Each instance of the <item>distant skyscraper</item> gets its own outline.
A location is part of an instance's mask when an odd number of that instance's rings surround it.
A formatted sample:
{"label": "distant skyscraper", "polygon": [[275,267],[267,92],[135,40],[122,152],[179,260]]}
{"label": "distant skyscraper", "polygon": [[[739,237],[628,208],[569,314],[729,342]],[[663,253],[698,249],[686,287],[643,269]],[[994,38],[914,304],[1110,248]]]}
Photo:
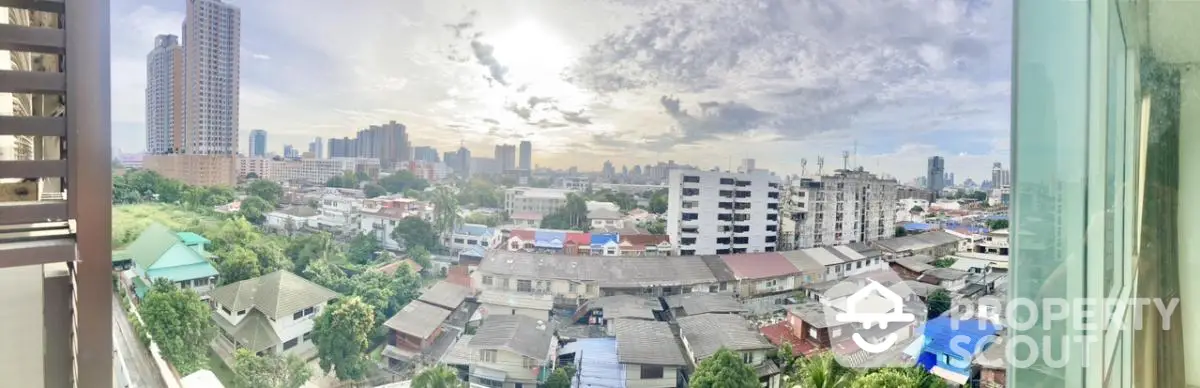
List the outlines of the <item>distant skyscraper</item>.
{"label": "distant skyscraper", "polygon": [[184,48],[180,46],[178,35],[158,35],[155,39],[155,45],[147,57],[147,74],[145,100],[146,150],[148,154],[166,154],[179,152],[184,146],[183,108],[184,104]]}
{"label": "distant skyscraper", "polygon": [[286,158],[291,158],[296,157],[297,152],[292,145],[284,145],[283,150],[283,156]]}
{"label": "distant skyscraper", "polygon": [[238,150],[239,97],[240,85],[240,9],[219,0],[188,0],[186,17],[183,27],[185,69],[184,76],[187,86],[184,126],[186,136],[185,149],[187,153],[214,155],[236,155]]}
{"label": "distant skyscraper", "polygon": [[739,172],[746,173],[753,172],[756,168],[755,163],[755,159],[751,158],[742,159],[741,164],[739,168]]}
{"label": "distant skyscraper", "polygon": [[431,162],[440,162],[438,152],[435,148],[427,146],[419,146],[413,148],[413,160]]}
{"label": "distant skyscraper", "polygon": [[945,182],[945,172],[944,159],[939,156],[933,156],[928,159],[927,172],[927,188],[936,197],[941,190],[946,187]]}
{"label": "distant skyscraper", "polygon": [[251,157],[262,157],[266,155],[267,145],[267,132],[262,129],[255,129],[250,131],[249,140],[249,152]]}
{"label": "distant skyscraper", "polygon": [[342,139],[332,138],[328,140],[328,158],[358,157],[357,139],[353,139],[346,137],[340,138]]}
{"label": "distant skyscraper", "polygon": [[615,173],[615,169],[613,164],[607,159],[602,166],[602,174],[606,177],[612,177]]}
{"label": "distant skyscraper", "polygon": [[502,144],[495,146],[494,155],[495,162],[501,172],[517,169],[516,147],[512,145],[506,145]]}
{"label": "distant skyscraper", "polygon": [[1011,185],[1010,171],[1002,168],[1001,162],[994,162],[992,172],[991,187],[996,188],[1000,188]]}
{"label": "distant skyscraper", "polygon": [[532,146],[530,141],[522,141],[519,145],[519,164],[518,168],[524,170],[533,170],[532,161]]}
{"label": "distant skyscraper", "polygon": [[309,151],[312,155],[313,158],[319,159],[323,158],[324,152],[323,154],[324,143],[322,137],[316,137],[313,142],[309,143]]}

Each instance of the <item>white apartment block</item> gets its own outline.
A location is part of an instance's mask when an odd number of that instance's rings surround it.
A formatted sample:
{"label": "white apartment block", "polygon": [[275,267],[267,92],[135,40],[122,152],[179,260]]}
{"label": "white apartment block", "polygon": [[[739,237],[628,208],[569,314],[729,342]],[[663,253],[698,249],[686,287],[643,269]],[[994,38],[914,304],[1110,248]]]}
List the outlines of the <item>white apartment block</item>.
{"label": "white apartment block", "polygon": [[776,251],[780,221],[780,179],[766,172],[739,173],[715,171],[673,170],[669,172],[668,187],[667,233],[671,243],[677,247],[679,256],[768,252]]}
{"label": "white apartment block", "polygon": [[275,161],[270,158],[262,157],[238,157],[238,177],[246,177],[253,173],[256,177],[265,179],[272,175],[271,172]]}
{"label": "white apartment block", "polygon": [[184,53],[178,37],[174,35],[158,35],[155,39],[155,46],[147,56],[147,72],[145,100],[146,145],[148,154],[164,154],[177,152],[183,145],[183,123],[184,86],[183,69]]}
{"label": "white apartment block", "polygon": [[896,200],[898,183],[892,179],[882,179],[859,168],[855,170],[839,170],[832,174],[813,179],[804,178],[790,185],[784,206],[786,218],[783,236],[787,249],[801,249],[821,246],[840,245],[858,242],[869,242],[894,237],[894,225],[896,221]]}
{"label": "white apartment block", "polygon": [[375,159],[348,158],[324,159],[276,160],[264,158],[239,158],[239,176],[245,176],[252,172],[256,173],[260,178],[282,183],[287,182],[294,182],[314,184],[323,184],[331,178],[342,175],[347,171],[356,171],[361,166],[378,168],[379,160]]}
{"label": "white apartment block", "polygon": [[559,189],[537,188],[520,187],[507,189],[505,195],[505,209],[509,214],[526,213],[533,213],[544,216],[558,210],[566,205],[568,194],[573,193],[573,190]]}
{"label": "white apartment block", "polygon": [[237,155],[239,142],[238,131],[240,76],[240,9],[219,0],[188,0],[186,18],[183,26],[186,92],[185,119],[185,153],[213,155]]}

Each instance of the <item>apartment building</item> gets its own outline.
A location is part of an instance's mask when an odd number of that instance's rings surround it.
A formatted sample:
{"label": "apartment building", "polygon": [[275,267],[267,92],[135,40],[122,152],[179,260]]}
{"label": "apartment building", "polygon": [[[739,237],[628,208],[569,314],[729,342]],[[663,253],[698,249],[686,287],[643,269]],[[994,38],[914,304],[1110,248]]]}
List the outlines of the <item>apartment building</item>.
{"label": "apartment building", "polygon": [[677,246],[679,255],[694,255],[771,252],[776,250],[780,219],[780,179],[766,172],[739,173],[715,171],[674,170],[669,173],[668,190],[667,232],[671,242]]}
{"label": "apartment building", "polygon": [[[270,158],[252,156],[250,157],[239,157],[237,161],[237,173],[238,177],[250,177],[252,173],[254,177],[264,179],[272,175],[272,168],[276,163]],[[251,144],[254,145],[254,137],[252,136]]]}
{"label": "apartment building", "polygon": [[[4,386],[37,388],[119,384],[128,382],[114,380],[111,260],[103,253],[111,251],[111,121],[107,102],[110,97],[109,6],[104,1],[7,1],[0,9],[0,130],[0,214],[0,303],[5,309],[0,324],[0,371],[5,377]],[[21,182],[31,177],[38,183],[33,195],[10,197],[12,187],[29,191]]]}
{"label": "apartment building", "polygon": [[566,205],[568,194],[573,193],[573,190],[522,187],[506,189],[505,196],[505,209],[510,215],[520,213],[527,214],[531,213],[537,215],[544,216],[558,210]]}
{"label": "apartment building", "polygon": [[396,171],[408,171],[412,173],[416,176],[431,182],[438,182],[446,178],[450,173],[449,167],[442,163],[434,161],[416,160],[411,160],[396,163]]}
{"label": "apartment building", "polygon": [[265,175],[260,175],[264,179],[280,182],[299,182],[313,184],[323,184],[333,177],[341,176],[348,171],[358,171],[362,169],[379,169],[379,160],[362,158],[343,158],[325,159],[305,158],[297,160],[270,161],[271,166],[267,170]]}
{"label": "apartment building", "polygon": [[784,208],[783,231],[780,238],[788,249],[800,249],[822,246],[875,241],[893,237],[896,218],[895,206],[898,184],[894,179],[883,179],[860,168],[855,170],[837,170],[834,174],[812,179],[805,178],[792,183],[788,188]]}
{"label": "apartment building", "polygon": [[146,152],[150,154],[159,154],[178,153],[184,151],[184,119],[183,114],[185,85],[184,80],[184,52],[177,35],[159,35],[155,38],[154,47],[147,56],[147,75],[145,97]]}
{"label": "apartment building", "polygon": [[253,157],[265,157],[267,154],[267,132],[262,129],[255,129],[250,131],[249,140],[249,151],[248,156]]}
{"label": "apartment building", "polygon": [[185,67],[184,79],[187,83],[185,90],[184,128],[185,134],[184,153],[202,155],[218,155],[237,156],[239,148],[239,117],[241,12],[238,7],[219,0],[188,0],[183,30],[183,39]]}
{"label": "apartment building", "polygon": [[237,184],[238,158],[234,155],[169,154],[167,155],[146,155],[143,159],[143,166],[168,178],[174,179],[190,185],[199,186],[233,186]]}
{"label": "apartment building", "polygon": [[516,146],[508,144],[509,145],[503,144],[494,146],[494,158],[498,164],[499,172],[501,173],[516,169],[517,165],[517,150]]}

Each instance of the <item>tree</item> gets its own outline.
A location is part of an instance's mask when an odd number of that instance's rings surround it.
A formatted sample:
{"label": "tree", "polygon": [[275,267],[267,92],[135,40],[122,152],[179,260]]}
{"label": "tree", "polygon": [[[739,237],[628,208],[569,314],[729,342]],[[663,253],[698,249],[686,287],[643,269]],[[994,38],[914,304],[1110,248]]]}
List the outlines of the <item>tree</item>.
{"label": "tree", "polygon": [[590,225],[587,216],[587,210],[586,201],[580,196],[572,193],[567,195],[567,202],[564,207],[545,216],[540,225],[542,228],[553,229],[578,230],[590,230]]}
{"label": "tree", "polygon": [[943,388],[947,387],[946,381],[917,367],[900,368],[896,367],[889,367],[875,370],[858,378],[853,384],[853,388],[874,388],[878,387],[899,388]]}
{"label": "tree", "polygon": [[661,220],[652,220],[644,224],[646,231],[650,234],[661,235],[665,234],[666,225],[665,221]]}
{"label": "tree", "polygon": [[221,250],[221,259],[218,265],[220,271],[222,284],[229,284],[257,277],[263,273],[259,263],[258,257],[248,248],[244,246],[233,246],[235,247]]}
{"label": "tree", "polygon": [[394,282],[394,278],[378,270],[370,269],[350,278],[348,284],[348,294],[357,297],[370,306],[375,313],[374,321],[383,322],[390,316],[388,309],[392,302],[397,290]]}
{"label": "tree", "polygon": [[372,183],[367,183],[363,188],[364,194],[366,198],[375,198],[381,196],[388,194],[387,193],[386,189],[382,186]]}
{"label": "tree", "polygon": [[957,261],[953,258],[948,256],[946,257],[940,258],[933,261],[932,264],[934,267],[941,268],[949,268]]}
{"label": "tree", "polygon": [[249,184],[246,190],[247,194],[254,197],[258,197],[271,204],[272,207],[276,206],[283,198],[283,189],[279,184],[268,180],[255,180]]}
{"label": "tree", "polygon": [[463,223],[470,224],[481,224],[490,227],[495,227],[500,225],[503,221],[503,216],[500,214],[490,214],[478,212],[474,212],[463,218]]}
{"label": "tree", "polygon": [[431,251],[436,249],[439,245],[439,239],[437,233],[432,224],[418,217],[410,216],[399,221],[392,232],[392,238],[403,243],[406,248],[410,249],[417,246],[421,246]]}
{"label": "tree", "polygon": [[938,317],[950,309],[952,300],[949,292],[944,289],[937,289],[928,296],[926,301],[927,305],[928,318],[931,319]]}
{"label": "tree", "polygon": [[487,181],[479,178],[475,178],[460,185],[457,196],[459,203],[465,206],[478,207],[497,208],[502,206],[503,198],[502,189]]}
{"label": "tree", "polygon": [[994,230],[1007,229],[1009,225],[1008,219],[995,219],[993,220],[989,220],[986,222],[989,229]]}
{"label": "tree", "polygon": [[367,354],[370,337],[374,331],[375,321],[375,313],[370,305],[364,302],[359,298],[353,296],[336,302],[319,316],[314,324],[313,339],[318,351],[319,364],[324,372],[334,371],[337,378],[342,381],[363,379],[372,364]]}
{"label": "tree", "polygon": [[547,388],[572,388],[572,381],[573,374],[569,367],[564,366],[558,368],[548,377],[544,387]]}
{"label": "tree", "polygon": [[140,307],[140,313],[153,340],[158,346],[164,358],[172,364],[182,374],[186,375],[202,368],[206,365],[208,348],[214,334],[209,306],[192,290],[180,288],[163,278],[158,278],[154,283]]}
{"label": "tree", "polygon": [[375,261],[377,253],[383,249],[381,243],[374,235],[366,233],[356,235],[350,242],[346,255],[350,262],[358,264],[366,264]]}
{"label": "tree", "polygon": [[408,250],[408,257],[423,268],[429,268],[431,265],[431,254],[424,247],[420,246],[416,246]]}
{"label": "tree", "polygon": [[434,207],[434,217],[433,225],[436,232],[443,236],[451,232],[462,221],[461,217],[458,213],[459,205],[456,198],[449,188],[445,187],[440,187],[434,191],[431,201]]}
{"label": "tree", "polygon": [[852,371],[839,365],[831,353],[825,352],[800,363],[791,380],[798,382],[800,386],[807,388],[850,388],[854,380],[854,376]]}
{"label": "tree", "polygon": [[894,230],[894,237],[903,237],[908,235],[908,231],[902,226],[896,226]]}
{"label": "tree", "polygon": [[379,180],[379,184],[383,187],[390,193],[402,193],[408,189],[419,191],[423,190],[429,186],[428,182],[416,176],[412,172],[402,170]]}
{"label": "tree", "polygon": [[388,308],[388,316],[392,315],[398,311],[413,300],[417,299],[421,295],[422,281],[420,275],[415,272],[411,267],[406,264],[401,264],[395,273],[390,287],[394,290]]}
{"label": "tree", "polygon": [[261,225],[265,220],[265,214],[275,209],[273,204],[264,199],[257,196],[250,196],[243,200],[239,212],[246,220],[252,223]]}
{"label": "tree", "polygon": [[246,179],[254,180],[255,179],[259,179],[259,177],[257,173],[255,172],[251,172],[246,175]]}
{"label": "tree", "polygon": [[298,388],[304,385],[311,376],[312,372],[303,361],[292,355],[265,354],[261,357],[246,349],[238,349],[234,356],[234,364],[232,368],[236,385],[240,387],[287,388]]}
{"label": "tree", "polygon": [[744,362],[739,355],[726,348],[722,348],[713,355],[700,362],[691,378],[689,388],[756,388],[761,386],[756,371]]}
{"label": "tree", "polygon": [[429,388],[455,388],[466,387],[469,385],[459,379],[456,370],[445,365],[437,365],[423,370],[415,376],[412,382],[412,387]]}
{"label": "tree", "polygon": [[668,204],[668,191],[665,189],[660,189],[653,193],[649,202],[649,211],[658,214],[663,214],[667,212]]}
{"label": "tree", "polygon": [[291,259],[294,265],[294,270],[302,273],[309,263],[317,259],[325,259],[331,262],[341,262],[344,258],[343,254],[338,250],[336,245],[333,240],[332,236],[325,232],[320,232],[291,239],[284,251],[285,255]]}
{"label": "tree", "polygon": [[302,276],[315,283],[343,294],[348,293],[349,289],[348,278],[343,270],[323,258],[319,258],[309,263],[303,271]]}

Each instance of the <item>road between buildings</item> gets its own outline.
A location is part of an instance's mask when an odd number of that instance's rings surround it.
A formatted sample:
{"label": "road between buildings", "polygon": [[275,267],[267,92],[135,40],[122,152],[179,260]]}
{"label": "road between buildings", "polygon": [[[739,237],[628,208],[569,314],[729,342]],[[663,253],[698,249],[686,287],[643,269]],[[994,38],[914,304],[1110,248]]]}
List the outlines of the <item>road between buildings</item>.
{"label": "road between buildings", "polygon": [[113,294],[112,301],[112,310],[114,337],[114,349],[118,352],[114,356],[123,360],[127,369],[130,388],[168,388],[162,381],[161,373],[157,369],[149,351],[139,340],[127,318],[126,312],[122,309],[118,295]]}

